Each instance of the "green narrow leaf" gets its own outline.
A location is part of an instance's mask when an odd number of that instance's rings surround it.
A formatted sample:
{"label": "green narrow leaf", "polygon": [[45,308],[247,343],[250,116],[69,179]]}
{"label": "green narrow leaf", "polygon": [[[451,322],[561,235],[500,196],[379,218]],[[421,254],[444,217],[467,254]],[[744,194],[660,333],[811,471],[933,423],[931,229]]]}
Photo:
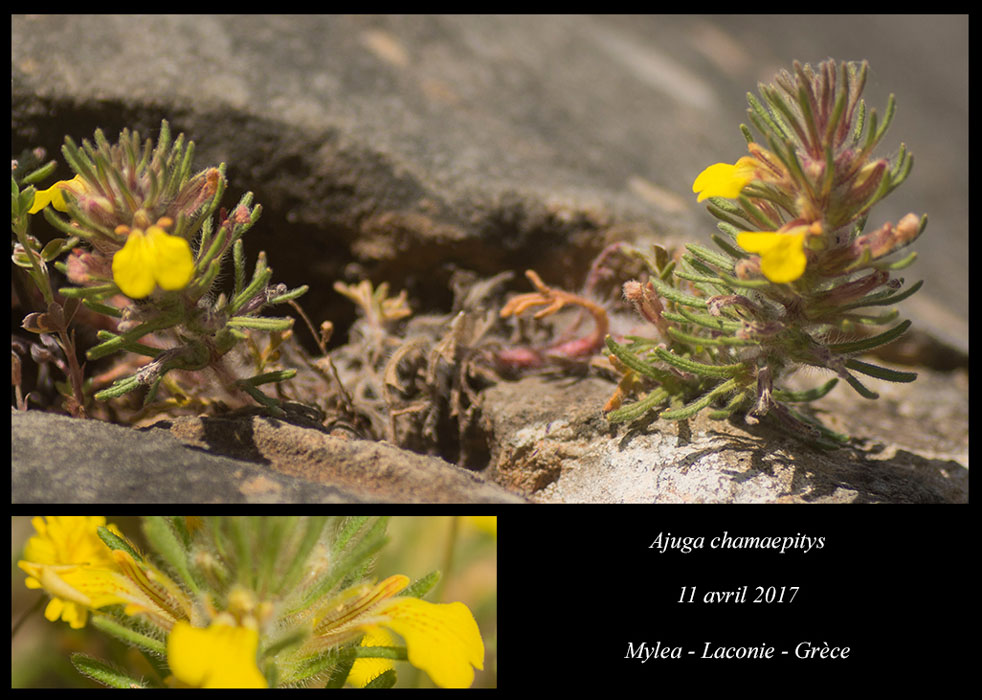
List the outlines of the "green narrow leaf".
{"label": "green narrow leaf", "polygon": [[896,108],[896,103],[894,94],[891,93],[888,97],[886,109],[882,123],[877,130],[873,140],[874,145],[880,141],[885,134],[891,123],[895,114]]}
{"label": "green narrow leaf", "polygon": [[388,543],[388,538],[386,534],[387,526],[391,516],[381,516],[374,519],[369,526],[361,539],[345,559],[338,563],[338,569],[346,569],[345,576],[349,579],[356,579],[365,576],[375,554]]}
{"label": "green narrow leaf", "polygon": [[713,284],[718,284],[723,281],[716,277],[706,275],[702,275],[682,270],[676,270],[675,275],[676,277],[694,282]]}
{"label": "green narrow leaf", "polygon": [[711,404],[716,397],[730,392],[737,388],[737,382],[735,378],[718,385],[718,386],[700,398],[678,409],[671,409],[663,411],[659,414],[660,418],[668,420],[684,420],[691,417],[697,413],[703,408]]}
{"label": "green narrow leaf", "polygon": [[124,348],[127,343],[134,341],[153,332],[163,330],[178,324],[183,320],[179,311],[166,312],[155,319],[144,323],[132,330],[120,335],[116,335],[112,338],[90,349],[86,354],[87,359],[92,360],[98,359]]}
{"label": "green narrow leaf", "polygon": [[216,258],[220,253],[224,251],[228,239],[229,233],[226,227],[219,227],[213,236],[210,237],[207,246],[203,237],[198,253],[198,257],[196,261],[196,270],[200,271],[212,264],[217,262]]}
{"label": "green narrow leaf", "polygon": [[871,109],[869,113],[869,127],[866,133],[865,141],[861,149],[860,153],[857,157],[861,159],[865,159],[872,149],[875,143],[874,139],[878,130],[878,114],[875,109]]}
{"label": "green narrow leaf", "polygon": [[917,252],[915,251],[896,261],[885,265],[884,268],[890,270],[900,270],[910,266],[910,265],[914,263],[917,257]]}
{"label": "green narrow leaf", "polygon": [[724,420],[731,416],[737,409],[747,401],[749,397],[746,392],[741,392],[734,395],[724,408],[712,411],[706,415],[711,419],[716,420]]}
{"label": "green narrow leaf", "polygon": [[379,517],[370,522],[365,529],[365,534],[353,542],[350,548],[336,559],[330,572],[308,591],[301,602],[291,613],[308,606],[332,590],[336,585],[347,577],[353,578],[365,568],[372,558],[387,542],[385,531],[388,521],[388,517]]}
{"label": "green narrow leaf", "polygon": [[259,404],[274,417],[282,419],[286,417],[286,413],[280,405],[279,400],[268,396],[251,384],[243,381],[238,381],[234,384],[243,391],[248,394]]}
{"label": "green narrow leaf", "polygon": [[673,327],[667,329],[670,335],[681,341],[692,345],[713,346],[743,346],[758,345],[759,341],[751,339],[743,339],[731,336],[720,336],[716,338],[698,337],[681,331]]}
{"label": "green narrow leaf", "polygon": [[53,174],[57,167],[57,161],[51,160],[25,176],[20,181],[20,186],[34,185],[43,181]]}
{"label": "green narrow leaf", "polygon": [[337,555],[347,546],[349,542],[360,529],[370,520],[370,516],[357,516],[346,519],[334,540],[334,554]]}
{"label": "green narrow leaf", "polygon": [[144,534],[154,550],[180,577],[185,585],[196,594],[201,590],[190,569],[188,560],[189,551],[169,520],[163,516],[144,516],[143,521]]}
{"label": "green narrow leaf", "polygon": [[794,149],[795,135],[801,144],[807,144],[806,134],[799,122],[792,106],[787,103],[777,90],[762,86],[761,94],[767,101],[773,111],[774,122],[782,127],[783,135],[782,141],[789,144],[789,149]]}
{"label": "green narrow leaf", "polygon": [[234,273],[233,298],[237,297],[242,291],[245,284],[245,264],[244,247],[241,239],[237,239],[233,245],[233,269]]}
{"label": "green narrow leaf", "polygon": [[180,175],[179,180],[182,188],[190,178],[194,153],[195,151],[195,145],[193,141],[189,139],[184,155],[183,160],[179,168]]}
{"label": "green narrow leaf", "polygon": [[725,365],[709,365],[681,357],[663,348],[656,348],[655,352],[663,360],[683,370],[704,376],[719,377],[731,377],[744,371],[748,368],[743,362]]}
{"label": "green narrow leaf", "polygon": [[282,331],[287,330],[293,326],[294,319],[287,317],[263,317],[241,316],[232,316],[227,323],[228,327],[239,328],[248,328],[266,331]]}
{"label": "green narrow leaf", "polygon": [[259,572],[259,584],[260,590],[268,590],[274,587],[282,577],[282,568],[279,564],[281,555],[289,557],[289,550],[295,533],[299,524],[299,515],[272,517],[261,519],[265,527],[262,537],[263,546],[260,553]]}
{"label": "green narrow leaf", "polygon": [[618,344],[610,336],[606,336],[605,341],[608,348],[625,366],[641,375],[662,383],[666,380],[672,381],[671,375],[664,371],[655,367],[639,358],[633,353],[623,346]]}
{"label": "green narrow leaf", "polygon": [[143,385],[135,375],[121,379],[117,380],[108,388],[94,394],[94,398],[99,401],[104,401],[121,396],[129,392],[137,389]]}
{"label": "green narrow leaf", "polygon": [[305,566],[310,555],[319,540],[328,520],[328,516],[310,516],[305,519],[303,535],[297,550],[290,562],[289,567],[274,590],[278,592],[284,590],[291,590],[304,571]]}
{"label": "green narrow leaf", "polygon": [[678,409],[668,409],[663,411],[659,414],[659,418],[667,420],[684,420],[691,417],[700,410],[710,404],[714,398],[708,394]]}
{"label": "green narrow leaf", "polygon": [[888,182],[888,186],[884,192],[884,196],[890,193],[906,180],[913,166],[913,156],[908,150],[905,144],[901,142],[898,153],[889,170],[884,177]]}
{"label": "green narrow leaf", "polygon": [[773,283],[766,279],[753,279],[743,280],[721,272],[720,277],[728,284],[735,287],[750,289],[756,289],[768,287]]}
{"label": "green narrow leaf", "polygon": [[272,275],[272,270],[265,265],[263,253],[259,254],[253,278],[247,287],[229,300],[229,308],[231,313],[235,313],[245,304],[250,301],[266,287]]}
{"label": "green narrow leaf", "polygon": [[72,170],[90,183],[95,181],[94,165],[85,154],[81,151],[70,137],[66,136],[65,143],[62,147],[62,154]]}
{"label": "green narrow leaf", "polygon": [[355,658],[380,658],[399,661],[409,660],[406,646],[359,646],[353,647]]}
{"label": "green narrow leaf", "polygon": [[97,527],[97,533],[104,543],[112,550],[121,550],[127,552],[136,562],[144,562],[143,558],[127,541],[120,537],[104,526]]}
{"label": "green narrow leaf", "polygon": [[187,516],[172,516],[169,520],[186,548],[190,547],[192,539],[192,535],[188,528]]}
{"label": "green narrow leaf", "polygon": [[[731,202],[720,197],[710,197],[707,201],[707,211],[720,220],[718,227],[725,224],[736,232],[754,229],[754,225],[749,221],[745,219],[743,210],[734,206]],[[736,233],[731,234],[735,237]]]}
{"label": "green narrow leaf", "polygon": [[644,398],[634,403],[619,408],[610,412],[607,416],[607,420],[611,423],[631,422],[643,416],[656,406],[664,404],[670,395],[661,386],[653,390]]}
{"label": "green narrow leaf", "polygon": [[703,247],[697,244],[689,244],[685,247],[696,257],[705,262],[720,268],[728,272],[732,272],[734,267],[734,261],[729,257]]}
{"label": "green narrow leaf", "polygon": [[830,148],[834,141],[834,135],[841,122],[841,119],[844,112],[848,96],[848,89],[841,89],[837,91],[835,103],[830,118],[828,118],[826,129],[823,140]]}
{"label": "green narrow leaf", "polygon": [[348,647],[339,653],[337,659],[337,664],[332,671],[324,688],[343,688],[355,660],[356,656],[355,651],[356,647]]}
{"label": "green narrow leaf", "polygon": [[[118,318],[122,318],[122,310],[112,306],[104,304],[94,300],[86,298],[82,298],[82,302],[86,307],[103,315]],[[160,352],[160,347],[155,349]]]}
{"label": "green narrow leaf", "polygon": [[76,245],[78,241],[78,237],[73,237],[70,239],[57,238],[48,242],[42,249],[40,255],[47,262],[51,262],[61,255],[66,250],[68,250]]}
{"label": "green narrow leaf", "polygon": [[219,532],[227,541],[228,550],[232,552],[236,563],[234,570],[238,577],[238,582],[250,588],[254,588],[256,574],[252,555],[248,530],[251,520],[248,516],[234,516],[224,518],[225,528]]}
{"label": "green narrow leaf", "polygon": [[405,588],[399,595],[411,597],[422,598],[440,580],[442,575],[440,571],[435,570],[418,579]]}
{"label": "green narrow leaf", "polygon": [[868,389],[857,379],[848,373],[845,373],[845,379],[859,394],[865,398],[873,400],[879,398],[878,394]]}
{"label": "green narrow leaf", "polygon": [[896,319],[899,315],[899,311],[894,308],[889,311],[878,315],[854,314],[844,314],[841,318],[857,323],[865,325],[871,325],[882,326]]}
{"label": "green narrow leaf", "polygon": [[[333,669],[339,658],[339,650],[335,648],[322,653],[300,660],[294,668],[290,669],[288,674],[283,680],[284,684],[296,684]],[[350,670],[350,665],[343,671],[341,683],[345,681]],[[353,656],[350,663],[353,663]]]}
{"label": "green narrow leaf", "polygon": [[907,372],[890,369],[867,363],[854,359],[850,359],[845,364],[846,367],[870,376],[890,381],[897,382],[906,383],[915,381],[918,375],[914,372]]}
{"label": "green narrow leaf", "polygon": [[904,333],[911,326],[911,321],[907,320],[885,332],[880,334],[855,341],[827,345],[827,348],[835,352],[844,354],[860,352],[878,347],[894,340]]}
{"label": "green narrow leaf", "polygon": [[[713,316],[706,314],[700,314],[680,306],[679,313],[682,318],[689,322],[717,331],[724,332],[733,333],[743,328],[744,323],[722,316]],[[722,313],[726,313],[725,309]]]}
{"label": "green narrow leaf", "polygon": [[660,274],[651,279],[658,279],[664,282],[670,278],[676,266],[676,260],[671,260],[662,268]]}
{"label": "green narrow leaf", "polygon": [[278,666],[276,665],[275,658],[266,658],[262,664],[262,668],[261,672],[265,679],[269,688],[277,688],[280,684],[280,675]]}
{"label": "green narrow leaf", "polygon": [[854,145],[858,143],[862,136],[865,124],[866,116],[866,108],[864,100],[860,100],[856,109],[855,126],[852,135],[852,140]]}
{"label": "green narrow leaf", "polygon": [[130,211],[135,211],[140,206],[130,191],[122,174],[117,168],[110,168],[109,173],[118,193],[125,200],[126,206]]}
{"label": "green narrow leaf", "polygon": [[302,286],[289,290],[283,294],[269,299],[268,303],[271,305],[283,303],[303,296],[309,289],[309,285],[302,285]]}
{"label": "green narrow leaf", "polygon": [[299,627],[287,631],[280,637],[275,637],[263,651],[262,654],[268,658],[273,658],[278,654],[290,648],[297,647],[308,639],[310,635],[310,627]]}
{"label": "green narrow leaf", "polygon": [[[755,124],[765,136],[769,136],[768,131],[785,140],[790,139],[792,136],[788,128],[778,116],[775,112],[771,112],[760,103],[752,93],[748,92],[746,97],[751,108],[749,111],[752,121],[755,115],[759,118],[759,120],[768,127],[763,129],[755,121]],[[770,97],[769,92],[764,85],[759,85],[762,96],[766,99]],[[782,104],[780,96],[773,96],[777,101]]]}
{"label": "green narrow leaf", "polygon": [[803,74],[799,73],[801,80],[800,87],[796,95],[798,105],[800,112],[804,119],[807,132],[808,139],[803,141],[810,147],[817,145],[819,141],[819,137],[812,108],[812,104],[814,96],[811,91],[811,84],[807,77]]}
{"label": "green narrow leaf", "polygon": [[148,687],[141,681],[133,678],[103,662],[81,653],[73,653],[70,658],[73,665],[80,673],[105,686],[117,688],[137,688]]}
{"label": "green narrow leaf", "polygon": [[121,641],[125,644],[137,647],[143,651],[159,656],[166,656],[166,644],[160,640],[129,628],[107,616],[102,614],[94,614],[91,618],[92,625],[101,631]]}
{"label": "green narrow leaf", "polygon": [[750,219],[754,220],[762,230],[777,230],[780,226],[780,224],[771,219],[765,212],[754,204],[745,194],[741,194],[738,199]]}
{"label": "green narrow leaf", "polygon": [[699,308],[706,308],[707,304],[705,300],[684,293],[674,288],[660,279],[653,277],[650,280],[658,293],[663,297],[678,304],[682,304]]}
{"label": "green narrow leaf", "polygon": [[827,394],[837,385],[838,379],[833,378],[820,387],[799,391],[775,390],[773,392],[774,399],[791,402],[806,402],[815,400],[823,397]]}
{"label": "green narrow leaf", "polygon": [[839,307],[839,311],[869,306],[888,305],[892,305],[900,302],[917,292],[923,285],[923,280],[916,282],[916,283],[906,290],[895,294],[886,293],[886,295],[872,295],[853,303]]}
{"label": "green narrow leaf", "polygon": [[[715,233],[711,237],[715,244],[723,250],[729,255],[737,259],[745,259],[749,257],[747,253],[739,249]],[[721,223],[716,226],[724,233],[731,236],[735,239],[739,231],[735,227],[731,227],[723,223]]]}
{"label": "green narrow leaf", "polygon": [[726,285],[715,268],[691,255],[687,254],[683,257],[683,261],[693,274],[702,275],[702,279],[698,280],[694,286],[707,298],[722,294],[728,294],[733,292],[732,288]]}
{"label": "green narrow leaf", "polygon": [[288,369],[286,370],[277,370],[259,375],[243,380],[238,380],[237,384],[247,384],[253,387],[269,383],[285,381],[293,378],[297,374],[297,369]]}
{"label": "green narrow leaf", "polygon": [[375,677],[365,685],[365,688],[372,688],[370,689],[383,688],[385,689],[394,687],[394,686],[397,681],[397,675],[395,669],[387,669],[387,670]]}

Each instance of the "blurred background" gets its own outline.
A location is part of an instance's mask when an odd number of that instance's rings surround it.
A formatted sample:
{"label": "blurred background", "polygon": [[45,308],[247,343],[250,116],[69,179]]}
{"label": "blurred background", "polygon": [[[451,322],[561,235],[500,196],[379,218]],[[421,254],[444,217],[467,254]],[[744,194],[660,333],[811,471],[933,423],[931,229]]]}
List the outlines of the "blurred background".
{"label": "blurred background", "polygon": [[[379,579],[399,572],[415,580],[435,570],[443,571],[443,578],[425,598],[432,602],[462,601],[471,609],[479,626],[486,649],[484,671],[477,671],[473,687],[496,687],[497,597],[497,557],[496,520],[443,516],[396,517],[391,518],[388,528],[390,542],[379,556],[374,571]],[[139,654],[89,626],[73,631],[66,622],[50,622],[44,619],[44,609],[49,599],[43,592],[25,588],[26,574],[16,566],[26,542],[35,532],[29,517],[13,517],[11,537],[12,625],[27,617],[12,638],[12,688],[82,688],[101,687],[80,675],[69,662],[70,653],[81,652],[115,663],[122,668],[141,668],[145,662]],[[427,675],[406,662],[397,662],[396,669],[399,680],[397,687],[433,687]],[[117,524],[125,534],[144,547],[139,517],[110,517],[108,522]],[[454,542],[453,552],[448,548],[452,537]]]}
{"label": "blurred background", "polygon": [[870,227],[897,220],[908,212],[929,214],[928,230],[916,245],[920,261],[905,273],[909,283],[924,278],[923,290],[903,304],[905,316],[966,353],[968,344],[968,15],[554,15],[93,16],[15,15],[12,25],[12,152],[39,144],[56,156],[65,134],[88,139],[98,125],[112,138],[124,125],[154,134],[164,116],[198,143],[198,163],[228,162],[230,199],[249,189],[264,206],[263,219],[245,242],[251,256],[262,247],[287,285],[312,284],[304,302],[316,318],[331,318],[340,341],[353,311],[330,287],[336,279],[364,275],[408,290],[415,309],[448,304],[447,280],[454,265],[488,276],[506,269],[534,268],[551,284],[579,285],[604,230],[640,220],[658,236],[707,241],[716,224],[690,193],[694,177],[711,162],[733,162],[745,152],[738,125],[746,120],[746,95],[794,62],[867,60],[871,67],[864,97],[881,115],[891,92],[897,96],[897,115],[877,155],[891,155],[905,142],[916,161],[907,183],[872,211]]}

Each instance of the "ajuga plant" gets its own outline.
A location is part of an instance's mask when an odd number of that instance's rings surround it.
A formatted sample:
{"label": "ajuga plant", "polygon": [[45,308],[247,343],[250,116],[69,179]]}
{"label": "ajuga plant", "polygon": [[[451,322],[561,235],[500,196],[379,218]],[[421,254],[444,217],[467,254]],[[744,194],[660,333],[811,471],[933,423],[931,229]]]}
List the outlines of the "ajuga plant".
{"label": "ajuga plant", "polygon": [[[279,406],[256,387],[289,378],[293,371],[263,371],[266,354],[252,348],[258,375],[241,379],[222,359],[254,331],[268,331],[274,339],[292,326],[292,319],[259,316],[265,306],[289,301],[305,293],[306,287],[288,290],[285,285],[270,283],[272,273],[262,252],[249,279],[241,237],[258,221],[261,209],[247,192],[230,212],[218,208],[226,185],[225,164],[195,172],[192,167],[194,144],[180,135],[172,141],[168,123],[164,120],[155,146],[150,138],[142,142],[138,133],[124,128],[116,144],[111,144],[99,129],[79,146],[69,137],[61,151],[76,176],[39,191],[35,186],[55,171],[53,162],[34,170],[15,165],[12,180],[12,228],[15,234],[13,257],[15,265],[26,272],[43,297],[44,311],[27,315],[22,326],[59,348],[68,382],[62,389],[69,412],[84,416],[90,389],[76,355],[74,330],[68,329],[82,304],[97,316],[107,317],[95,346],[85,353],[89,361],[125,351],[150,358],[93,395],[98,400],[107,400],[146,386],[145,403],[153,402],[161,383],[171,370],[212,370],[223,390],[234,395],[247,394],[277,413]],[[43,244],[28,231],[31,217],[39,213],[64,236]],[[234,284],[230,294],[216,293],[216,281],[230,260]],[[55,290],[49,264],[61,272],[73,286]],[[170,382],[171,396],[187,397],[178,383]]]}
{"label": "ajuga plant", "polygon": [[[926,218],[910,214],[866,232],[870,209],[906,179],[913,160],[903,143],[892,160],[872,155],[888,128],[896,106],[892,94],[882,119],[860,99],[867,73],[867,63],[836,63],[830,60],[813,67],[796,63],[792,72],[782,71],[771,85],[759,85],[760,98],[748,93],[749,119],[763,140],[741,125],[749,154],[736,162],[711,165],[696,178],[693,190],[719,221],[714,250],[695,243],[673,259],[658,246],[652,254],[642,254],[649,278],[624,284],[623,293],[641,315],[658,329],[658,339],[639,336],[605,340],[613,364],[623,373],[619,391],[607,408],[610,422],[629,421],[650,413],[666,419],[683,420],[707,409],[710,418],[723,419],[739,412],[752,424],[765,415],[822,440],[844,437],[830,432],[792,406],[822,397],[842,378],[864,399],[878,398],[856,375],[866,375],[896,382],[912,382],[917,374],[882,367],[856,357],[900,337],[911,324],[906,320],[879,331],[897,318],[897,310],[884,310],[919,290],[921,282],[908,286],[890,274],[913,263],[915,254],[887,261],[886,256],[911,243],[925,228]],[[805,366],[826,369],[835,376],[814,389],[793,391],[783,383],[795,369]],[[621,399],[633,390],[641,400],[622,404]]]}
{"label": "ajuga plant", "polygon": [[[481,633],[469,608],[461,602],[433,603],[421,599],[441,578],[437,570],[414,581],[398,573],[378,581],[369,574],[378,553],[387,546],[387,517],[276,516],[272,517],[141,517],[148,551],[140,551],[131,538],[101,516],[34,517],[35,535],[28,540],[18,565],[27,574],[26,587],[43,590],[49,598],[44,617],[81,629],[87,624],[141,652],[144,660],[135,672],[79,652],[71,657],[77,671],[111,687],[212,687],[241,688],[322,686],[391,687],[397,681],[394,661],[405,661],[422,670],[440,687],[470,687],[475,667],[482,670],[485,652]],[[453,542],[458,519],[450,518]]]}

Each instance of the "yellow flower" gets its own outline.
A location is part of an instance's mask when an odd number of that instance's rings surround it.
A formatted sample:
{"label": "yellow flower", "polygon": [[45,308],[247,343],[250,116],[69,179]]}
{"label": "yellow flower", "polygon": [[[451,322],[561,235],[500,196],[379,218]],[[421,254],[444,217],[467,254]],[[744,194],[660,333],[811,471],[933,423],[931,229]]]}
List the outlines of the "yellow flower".
{"label": "yellow flower", "polygon": [[63,190],[67,189],[77,194],[81,194],[85,188],[84,182],[81,176],[77,175],[69,181],[59,181],[55,183],[50,187],[44,190],[36,191],[32,207],[28,210],[30,214],[36,214],[50,204],[57,210],[63,212],[68,212],[68,207],[63,195]]}
{"label": "yellow flower", "polygon": [[120,234],[129,233],[124,247],[114,255],[112,263],[113,279],[122,292],[133,299],[143,298],[151,294],[158,285],[165,290],[179,290],[187,286],[193,276],[194,264],[189,244],[181,237],[169,235],[163,228],[173,222],[165,217],[144,231],[138,228],[118,227],[116,232]]}
{"label": "yellow flower", "polygon": [[392,630],[402,637],[406,644],[409,662],[427,673],[436,685],[446,688],[465,688],[470,686],[474,679],[474,667],[482,670],[485,650],[478,626],[470,610],[463,603],[435,604],[413,597],[395,597],[384,603],[379,611],[381,618],[377,623]]}
{"label": "yellow flower", "polygon": [[748,252],[759,254],[761,259],[761,270],[767,279],[776,283],[787,283],[800,278],[806,267],[807,259],[803,250],[806,232],[805,227],[797,227],[790,232],[786,233],[776,232],[742,232],[737,235],[737,244]]}
{"label": "yellow flower", "polygon": [[173,685],[206,688],[265,688],[269,685],[257,665],[259,634],[256,629],[217,622],[213,622],[208,628],[196,628],[183,621],[178,621],[167,638],[167,650],[168,664],[173,674],[169,682]]}
{"label": "yellow flower", "polygon": [[[314,633],[317,644],[324,646],[343,643],[355,635],[366,634],[372,639],[390,639],[386,628],[402,637],[406,645],[409,662],[427,673],[436,685],[443,687],[470,687],[474,678],[473,667],[483,669],[484,647],[478,626],[471,612],[463,603],[435,604],[415,598],[395,595],[409,584],[408,576],[394,575],[375,585],[356,586],[327,601],[314,622]],[[377,665],[362,666],[352,683],[366,682],[391,666]],[[382,642],[369,641],[372,646]]]}
{"label": "yellow flower", "polygon": [[[118,569],[113,559],[111,551],[98,536],[96,528],[107,525],[104,516],[50,516],[33,518],[32,522],[38,534],[31,537],[24,548],[24,559],[18,562],[18,566],[30,575],[24,584],[31,589],[44,588],[52,597],[45,611],[45,617],[51,621],[62,619],[76,629],[84,627],[89,609],[125,602],[116,592],[112,577]],[[109,525],[109,529],[120,535],[115,525]]]}
{"label": "yellow flower", "polygon": [[[137,563],[129,553],[109,548],[98,535],[97,529],[107,521],[101,516],[53,516],[46,518],[34,518],[32,522],[39,534],[29,540],[24,551],[25,559],[17,563],[29,576],[25,583],[28,588],[45,590],[52,598],[45,611],[45,617],[53,622],[60,618],[76,629],[84,627],[89,611],[112,605],[125,605],[124,612],[129,615],[144,614],[157,624],[169,630],[176,619],[187,619],[191,606],[190,600],[167,576],[147,562]],[[120,538],[124,537],[115,525],[107,525],[108,529]]]}
{"label": "yellow flower", "polygon": [[697,201],[700,202],[710,197],[716,197],[735,198],[739,196],[744,186],[756,178],[757,164],[753,158],[746,156],[739,159],[735,164],[717,163],[708,167],[699,174],[693,184],[693,193],[699,193]]}

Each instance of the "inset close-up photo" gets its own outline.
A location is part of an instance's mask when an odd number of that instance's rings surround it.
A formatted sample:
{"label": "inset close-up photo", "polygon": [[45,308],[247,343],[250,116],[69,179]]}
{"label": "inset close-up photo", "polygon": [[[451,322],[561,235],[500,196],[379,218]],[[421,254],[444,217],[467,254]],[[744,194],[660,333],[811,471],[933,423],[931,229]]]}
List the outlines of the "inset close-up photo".
{"label": "inset close-up photo", "polygon": [[107,518],[102,516],[12,517],[12,688],[160,687],[181,688],[367,687],[464,688],[497,686],[497,516],[344,517],[338,516],[161,516]]}

